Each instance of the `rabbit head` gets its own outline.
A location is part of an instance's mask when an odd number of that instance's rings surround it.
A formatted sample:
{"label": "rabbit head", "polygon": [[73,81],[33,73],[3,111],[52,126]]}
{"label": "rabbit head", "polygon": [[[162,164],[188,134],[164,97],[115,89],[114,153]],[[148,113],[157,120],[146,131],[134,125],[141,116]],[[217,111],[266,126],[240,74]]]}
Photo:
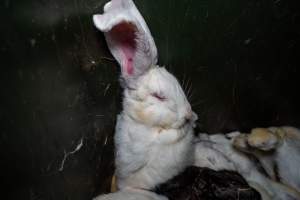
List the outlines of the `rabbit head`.
{"label": "rabbit head", "polygon": [[164,68],[157,66],[157,50],[154,41],[148,28],[143,18],[131,0],[113,0],[104,5],[104,14],[100,15],[94,15],[93,20],[96,27],[104,33],[109,49],[121,67],[121,81],[124,88],[124,99],[123,103],[124,113],[128,114],[131,118],[140,123],[151,126],[160,127],[167,129],[172,128],[178,129],[188,122],[194,122],[197,118],[196,114],[193,112],[184,92],[176,78]]}

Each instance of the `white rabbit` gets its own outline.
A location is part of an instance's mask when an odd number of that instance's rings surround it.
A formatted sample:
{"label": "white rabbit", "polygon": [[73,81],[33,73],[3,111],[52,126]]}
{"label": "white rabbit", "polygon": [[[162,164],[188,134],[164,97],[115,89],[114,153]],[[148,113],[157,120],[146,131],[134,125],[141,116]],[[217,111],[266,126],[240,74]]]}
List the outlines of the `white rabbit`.
{"label": "white rabbit", "polygon": [[133,0],[112,0],[104,6],[104,14],[100,15],[94,15],[93,20],[96,27],[104,33],[109,48],[111,52],[121,66],[121,73],[122,85],[124,89],[123,106],[123,110],[118,117],[117,121],[115,137],[116,155],[116,180],[118,189],[134,188],[150,190],[156,185],[164,182],[176,175],[193,162],[193,128],[197,115],[193,112],[189,103],[180,85],[174,76],[169,73],[165,68],[157,66],[157,50],[154,41],[148,28],[144,20],[132,1]]}
{"label": "white rabbit", "polygon": [[100,196],[94,198],[93,200],[133,200],[166,200],[168,199],[164,197],[155,193],[148,191],[142,190],[124,189],[126,190],[121,190],[116,192],[104,195],[100,195]]}
{"label": "white rabbit", "polygon": [[[119,191],[95,198],[99,200],[116,200],[121,199],[128,200],[143,199],[147,200],[166,199],[148,191],[158,184],[166,181],[183,170],[187,166],[194,162],[193,128],[194,122],[197,118],[176,78],[161,67],[157,67],[157,50],[150,32],[143,18],[131,0],[113,0],[104,5],[104,15],[94,15],[93,20],[96,27],[104,33],[109,49],[120,65],[122,85],[124,89],[123,110],[118,117],[115,136],[116,156],[116,180]],[[232,147],[232,138],[240,134],[235,132],[227,138],[223,135],[208,136],[202,135],[199,142],[196,146],[196,166],[207,166],[216,170],[223,169],[236,170],[245,177],[247,181],[261,193],[264,199],[298,199],[297,193],[282,185],[278,184],[261,174],[256,168],[255,164],[243,154]]]}
{"label": "white rabbit", "polygon": [[282,184],[277,183],[264,175],[259,171],[255,163],[249,158],[244,154],[240,152],[233,147],[233,143],[236,138],[240,136],[240,132],[234,132],[226,135],[222,134],[206,135],[208,134],[200,134],[198,142],[196,145],[195,161],[195,165],[202,167],[202,166],[217,170],[223,169],[232,170],[239,172],[247,181],[250,185],[259,191],[262,196],[262,200],[270,200],[268,199],[277,200],[285,200],[300,199],[299,193],[295,190]]}
{"label": "white rabbit", "polygon": [[270,177],[274,180],[278,177],[281,182],[300,191],[300,131],[295,128],[286,126],[284,127],[254,128],[251,132],[251,134],[242,134],[234,140],[234,146],[243,152],[249,153],[254,155],[260,162]]}

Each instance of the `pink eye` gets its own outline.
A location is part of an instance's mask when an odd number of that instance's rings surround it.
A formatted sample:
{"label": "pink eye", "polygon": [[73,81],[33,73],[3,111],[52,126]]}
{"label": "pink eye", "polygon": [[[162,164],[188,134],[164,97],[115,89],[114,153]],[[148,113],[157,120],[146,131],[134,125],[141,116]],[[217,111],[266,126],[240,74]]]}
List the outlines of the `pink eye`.
{"label": "pink eye", "polygon": [[152,93],[151,95],[157,99],[161,101],[165,101],[166,99],[166,97],[160,94],[156,93]]}

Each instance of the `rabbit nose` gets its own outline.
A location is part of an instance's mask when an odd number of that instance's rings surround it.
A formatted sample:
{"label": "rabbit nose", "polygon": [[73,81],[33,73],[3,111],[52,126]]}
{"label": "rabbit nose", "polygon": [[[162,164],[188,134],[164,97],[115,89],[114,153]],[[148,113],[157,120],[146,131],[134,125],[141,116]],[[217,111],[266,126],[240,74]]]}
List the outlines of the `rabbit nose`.
{"label": "rabbit nose", "polygon": [[185,115],[185,119],[189,121],[193,119],[193,115],[192,112],[190,112]]}
{"label": "rabbit nose", "polygon": [[192,112],[193,117],[194,121],[197,121],[198,119],[198,115],[194,112]]}
{"label": "rabbit nose", "polygon": [[197,120],[197,116],[194,112],[190,111],[191,112],[188,112],[185,116],[186,121],[193,121]]}

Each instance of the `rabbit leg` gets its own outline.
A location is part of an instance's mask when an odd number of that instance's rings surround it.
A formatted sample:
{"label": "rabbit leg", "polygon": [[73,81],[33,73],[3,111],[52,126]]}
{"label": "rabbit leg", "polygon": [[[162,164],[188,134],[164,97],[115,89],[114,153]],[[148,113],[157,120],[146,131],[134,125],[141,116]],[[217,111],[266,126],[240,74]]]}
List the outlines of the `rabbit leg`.
{"label": "rabbit leg", "polygon": [[254,128],[256,129],[252,129],[251,133],[249,134],[247,138],[247,142],[250,146],[258,149],[264,151],[268,151],[276,149],[278,145],[280,142],[278,137],[269,130],[264,128]]}

